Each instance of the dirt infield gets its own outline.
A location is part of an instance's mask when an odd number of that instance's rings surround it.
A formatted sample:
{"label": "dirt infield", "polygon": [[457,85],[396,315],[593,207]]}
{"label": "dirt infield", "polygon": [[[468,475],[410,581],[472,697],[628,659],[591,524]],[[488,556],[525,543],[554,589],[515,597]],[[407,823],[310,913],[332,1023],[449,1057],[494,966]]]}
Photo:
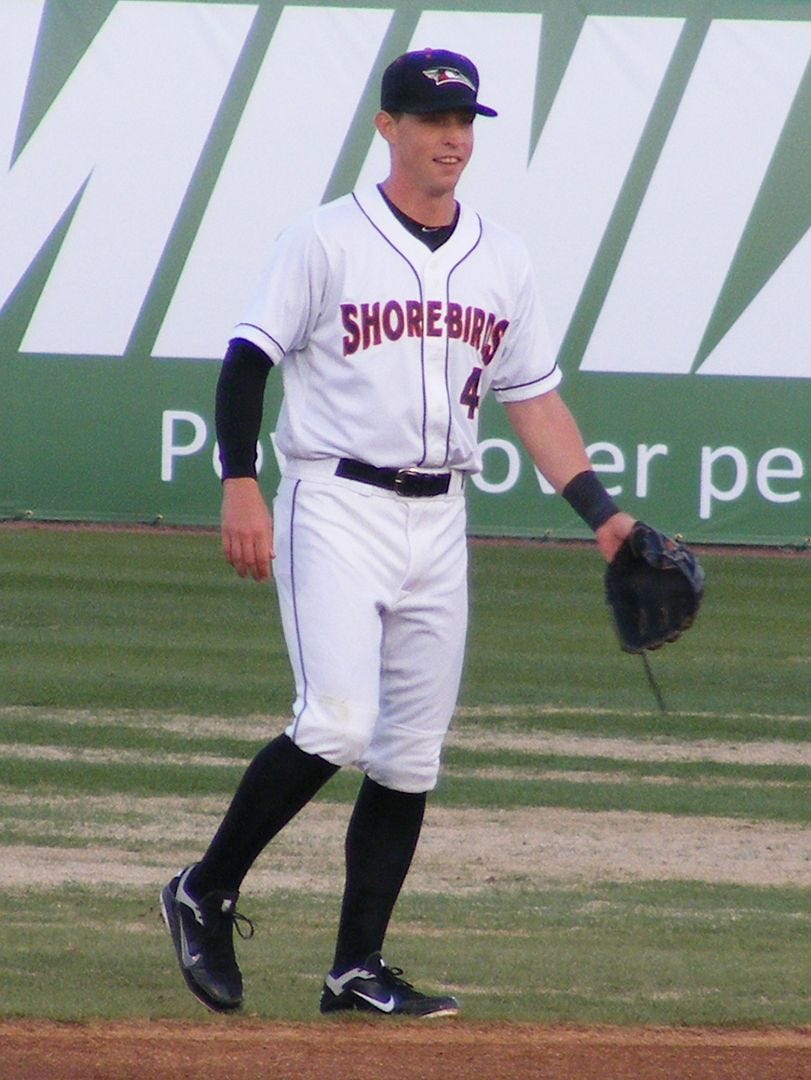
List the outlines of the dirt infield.
{"label": "dirt infield", "polygon": [[209,1080],[324,1080],[338,1076],[346,1080],[378,1080],[382,1076],[415,1080],[524,1080],[809,1080],[811,1076],[811,1030],[623,1029],[607,1027],[581,1028],[523,1025],[470,1025],[459,1021],[397,1022],[371,1020],[325,1021],[311,1025],[215,1021],[205,1024],[171,1022],[117,1023],[90,1025],[0,1021],[0,1080],[161,1080],[173,1076],[204,1076]]}

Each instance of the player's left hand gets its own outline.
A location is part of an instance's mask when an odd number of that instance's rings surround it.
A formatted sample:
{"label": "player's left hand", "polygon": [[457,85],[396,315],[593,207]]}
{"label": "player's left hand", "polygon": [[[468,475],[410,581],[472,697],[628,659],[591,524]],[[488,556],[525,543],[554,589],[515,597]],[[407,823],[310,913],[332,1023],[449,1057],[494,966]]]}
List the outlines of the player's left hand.
{"label": "player's left hand", "polygon": [[610,563],[613,559],[624,541],[631,533],[637,520],[629,514],[621,511],[610,518],[601,526],[597,530],[595,534],[596,542],[606,561]]}
{"label": "player's left hand", "polygon": [[668,642],[673,642],[692,625],[702,601],[705,577],[703,569],[695,555],[681,540],[673,539],[656,529],[638,521],[606,570],[604,579],[606,599],[622,649],[628,652],[639,653],[647,649],[656,649]]}

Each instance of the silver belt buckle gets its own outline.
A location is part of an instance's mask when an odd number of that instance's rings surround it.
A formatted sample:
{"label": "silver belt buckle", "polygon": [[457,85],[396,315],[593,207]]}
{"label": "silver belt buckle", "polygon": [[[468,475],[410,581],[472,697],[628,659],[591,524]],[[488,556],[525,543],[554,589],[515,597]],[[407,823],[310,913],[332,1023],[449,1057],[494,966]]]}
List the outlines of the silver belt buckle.
{"label": "silver belt buckle", "polygon": [[394,479],[394,489],[397,494],[404,495],[404,490],[410,478],[423,476],[424,474],[413,468],[403,469],[398,471]]}

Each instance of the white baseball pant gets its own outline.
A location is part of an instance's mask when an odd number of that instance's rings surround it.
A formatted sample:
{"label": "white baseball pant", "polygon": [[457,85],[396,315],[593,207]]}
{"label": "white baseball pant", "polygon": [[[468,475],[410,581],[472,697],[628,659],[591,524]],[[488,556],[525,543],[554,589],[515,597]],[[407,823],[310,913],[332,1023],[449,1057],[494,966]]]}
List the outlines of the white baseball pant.
{"label": "white baseball pant", "polygon": [[467,557],[465,500],[458,482],[453,494],[413,499],[333,475],[335,462],[298,462],[304,476],[284,475],[274,503],[276,557],[274,567],[284,632],[296,684],[294,718],[286,732],[301,749],[339,765],[355,764],[383,786],[406,792],[429,791],[437,783],[442,745],[456,704],[464,656],[467,619]]}

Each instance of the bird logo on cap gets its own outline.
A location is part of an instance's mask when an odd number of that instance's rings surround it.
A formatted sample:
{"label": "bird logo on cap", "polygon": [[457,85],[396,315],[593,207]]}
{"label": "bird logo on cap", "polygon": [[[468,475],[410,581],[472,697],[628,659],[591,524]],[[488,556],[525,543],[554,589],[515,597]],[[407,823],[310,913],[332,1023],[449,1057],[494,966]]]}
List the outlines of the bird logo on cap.
{"label": "bird logo on cap", "polygon": [[442,66],[423,70],[424,76],[432,80],[439,86],[451,82],[464,84],[475,93],[476,88],[470,79],[456,68]]}

